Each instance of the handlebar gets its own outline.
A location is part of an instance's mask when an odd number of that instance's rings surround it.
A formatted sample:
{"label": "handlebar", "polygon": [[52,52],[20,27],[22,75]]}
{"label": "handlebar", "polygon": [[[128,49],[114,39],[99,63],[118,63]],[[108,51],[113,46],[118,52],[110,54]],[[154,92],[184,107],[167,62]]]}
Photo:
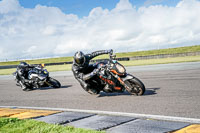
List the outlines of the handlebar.
{"label": "handlebar", "polygon": [[113,54],[113,52],[109,54],[110,59],[115,59],[116,58],[116,54]]}

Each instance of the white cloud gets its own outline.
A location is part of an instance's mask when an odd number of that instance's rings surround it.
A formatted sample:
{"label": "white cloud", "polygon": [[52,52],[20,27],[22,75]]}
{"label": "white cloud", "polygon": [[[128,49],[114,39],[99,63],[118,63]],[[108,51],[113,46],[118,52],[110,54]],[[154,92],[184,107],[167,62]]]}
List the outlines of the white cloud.
{"label": "white cloud", "polygon": [[0,8],[1,6],[0,11],[1,14],[6,13],[14,12],[18,12],[18,9],[19,11],[21,7],[20,6],[18,1],[14,0],[4,0],[0,1]]}
{"label": "white cloud", "polygon": [[130,4],[129,0],[120,0],[118,4],[116,6],[115,10],[121,11],[122,10],[132,10],[132,7],[133,9],[131,2]]}
{"label": "white cloud", "polygon": [[198,17],[200,13],[200,0],[183,0],[178,3],[176,7],[172,7],[157,5],[145,7],[141,7],[137,9],[127,0],[121,0],[117,3],[115,8],[111,10],[105,9],[101,7],[96,7],[90,11],[88,16],[81,18],[74,14],[65,14],[58,8],[38,5],[32,9],[24,8],[19,4],[18,0],[1,0],[0,5],[0,60],[10,59],[42,57],[73,55],[76,51],[81,50],[85,52],[91,52],[95,50],[105,49],[109,49],[111,48],[118,52],[142,50],[161,48],[181,46],[199,44],[200,38],[200,18]]}

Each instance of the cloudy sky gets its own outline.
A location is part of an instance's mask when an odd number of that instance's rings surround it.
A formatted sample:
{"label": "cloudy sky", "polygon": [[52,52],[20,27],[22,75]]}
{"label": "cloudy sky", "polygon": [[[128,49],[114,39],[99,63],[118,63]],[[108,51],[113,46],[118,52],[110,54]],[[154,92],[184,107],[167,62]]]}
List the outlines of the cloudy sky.
{"label": "cloudy sky", "polygon": [[194,45],[200,45],[200,1],[198,0],[72,0],[74,1],[63,0],[0,0],[0,61],[21,59],[49,57],[72,56],[76,51],[81,50],[86,53],[103,49],[113,49],[117,52],[121,52],[145,50]]}

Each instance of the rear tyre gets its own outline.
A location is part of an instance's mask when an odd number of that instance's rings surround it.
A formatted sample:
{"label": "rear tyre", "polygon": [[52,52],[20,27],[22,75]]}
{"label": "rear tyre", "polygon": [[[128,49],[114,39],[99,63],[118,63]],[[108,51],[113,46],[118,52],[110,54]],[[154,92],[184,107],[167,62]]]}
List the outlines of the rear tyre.
{"label": "rear tyre", "polygon": [[52,87],[56,88],[60,88],[61,86],[60,82],[55,79],[51,78],[49,78],[49,82],[52,86]]}
{"label": "rear tyre", "polygon": [[139,96],[143,95],[145,91],[145,87],[143,83],[138,79],[137,78],[133,78],[133,79],[126,80],[125,83],[130,89],[131,87],[131,90],[126,90],[133,95],[135,95]]}

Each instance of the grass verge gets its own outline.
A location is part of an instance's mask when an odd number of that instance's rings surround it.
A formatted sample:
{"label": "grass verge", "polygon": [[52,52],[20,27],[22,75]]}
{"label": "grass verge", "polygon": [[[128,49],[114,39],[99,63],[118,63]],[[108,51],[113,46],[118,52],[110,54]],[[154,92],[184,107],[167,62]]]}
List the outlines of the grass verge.
{"label": "grass verge", "polygon": [[177,63],[186,62],[196,62],[200,61],[200,55],[198,56],[191,56],[179,57],[167,58],[153,59],[143,60],[127,61],[121,61],[119,62],[125,66],[133,66],[146,65],[161,64]]}
{"label": "grass verge", "polygon": [[47,124],[47,123],[34,120],[30,119],[26,119],[22,120],[15,118],[0,118],[0,133],[105,133],[102,131],[88,130],[84,129],[76,128],[69,126],[64,126],[53,124]]}
{"label": "grass verge", "polygon": [[[154,59],[142,60],[126,61],[121,61],[119,62],[125,66],[135,66],[144,65],[161,64],[177,63],[184,62],[195,62],[200,61],[200,55],[198,56],[192,56],[178,57],[168,58]],[[46,66],[46,68],[49,72],[58,71],[67,71],[71,70],[71,64],[66,64],[68,65],[58,65],[50,66]],[[15,67],[14,69],[0,69],[0,75],[9,75],[16,71]]]}

